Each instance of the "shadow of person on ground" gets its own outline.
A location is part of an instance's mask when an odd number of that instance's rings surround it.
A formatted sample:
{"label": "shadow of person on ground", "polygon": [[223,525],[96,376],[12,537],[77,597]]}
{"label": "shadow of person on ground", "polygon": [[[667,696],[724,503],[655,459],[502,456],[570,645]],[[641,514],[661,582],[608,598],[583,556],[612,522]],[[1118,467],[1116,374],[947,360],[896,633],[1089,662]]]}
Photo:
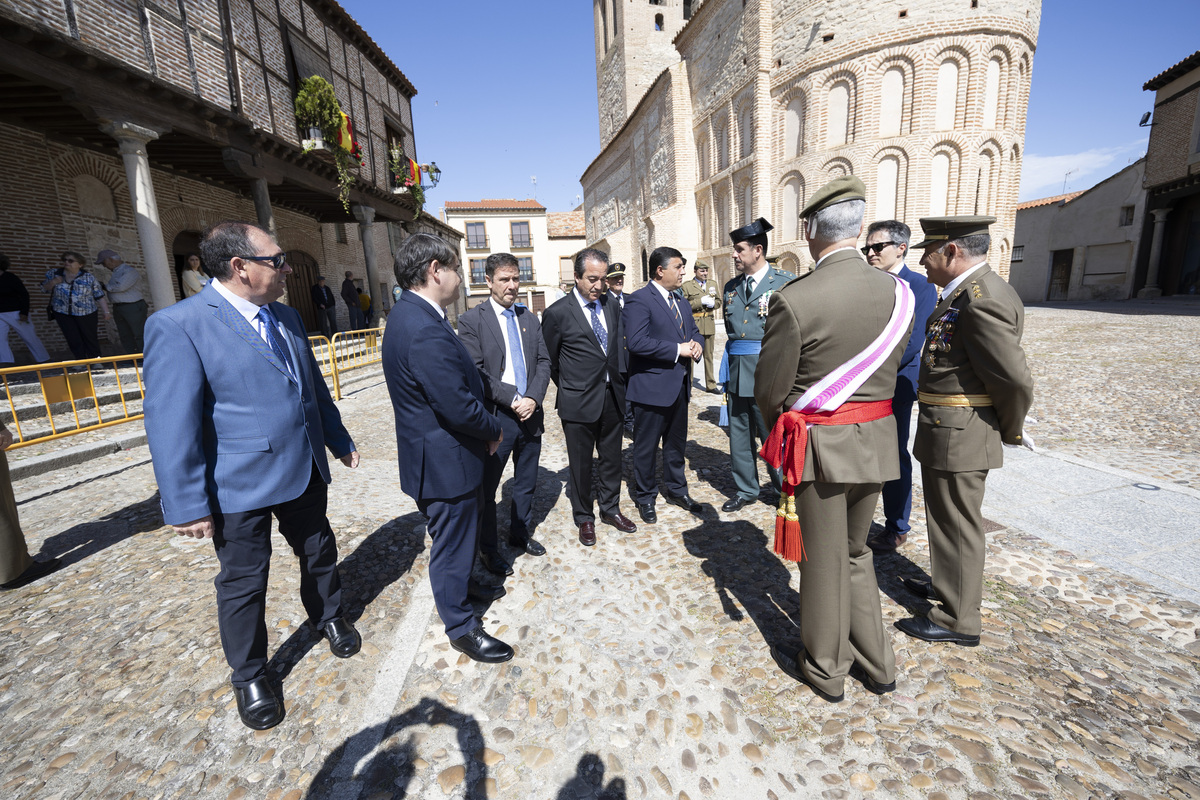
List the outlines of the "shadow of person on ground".
{"label": "shadow of person on ground", "polygon": [[[689,468],[697,474],[710,487],[725,498],[732,498],[738,493],[733,478],[730,457],[728,449],[722,450],[702,445],[693,439],[688,441],[685,453]],[[760,480],[769,478],[764,462],[758,458],[760,466],[759,474]]]}
{"label": "shadow of person on ground", "polygon": [[[306,800],[341,800],[348,797],[366,798],[378,794],[405,798],[416,771],[415,765],[420,740],[414,727],[448,725],[455,729],[457,743],[465,770],[463,784],[467,800],[483,800],[486,796],[487,765],[476,757],[486,744],[476,718],[457,711],[427,696],[406,712],[393,716],[385,722],[365,728],[347,739],[327,757],[313,779],[305,796]],[[409,731],[404,741],[390,741],[399,737]]]}
{"label": "shadow of person on ground", "polygon": [[[425,517],[418,512],[411,512],[386,523],[370,535],[338,563],[342,586],[342,605],[346,618],[354,624],[365,610],[386,588],[411,570],[416,559],[425,547]],[[321,637],[306,625],[298,627],[278,649],[267,665],[268,675],[278,686]]]}
{"label": "shadow of person on ground", "polygon": [[683,533],[683,541],[689,553],[702,560],[701,569],[711,578],[725,614],[732,620],[739,621],[744,617],[732,599],[737,599],[746,610],[769,646],[785,645],[799,639],[799,593],[790,584],[792,572],[771,550],[771,543],[761,529],[748,520],[710,521]]}
{"label": "shadow of person on ground", "polygon": [[561,788],[556,796],[556,800],[580,800],[584,798],[596,798],[596,800],[627,800],[625,781],[618,776],[604,786],[604,777],[605,767],[598,755],[593,753],[587,753],[579,759],[576,774]]}
{"label": "shadow of person on ground", "polygon": [[[902,578],[928,582],[931,578],[924,569],[913,562],[900,549],[889,553],[873,553],[873,565],[879,589],[893,601],[917,616],[925,615],[933,608],[927,599],[918,597],[908,590],[901,582]],[[877,529],[883,530],[881,526],[873,524],[872,533]]]}
{"label": "shadow of person on ground", "polygon": [[48,537],[42,542],[40,552],[30,554],[45,559],[55,557],[61,559],[64,567],[78,563],[136,534],[159,530],[163,525],[158,491],[146,499],[100,517],[74,526],[66,530]]}

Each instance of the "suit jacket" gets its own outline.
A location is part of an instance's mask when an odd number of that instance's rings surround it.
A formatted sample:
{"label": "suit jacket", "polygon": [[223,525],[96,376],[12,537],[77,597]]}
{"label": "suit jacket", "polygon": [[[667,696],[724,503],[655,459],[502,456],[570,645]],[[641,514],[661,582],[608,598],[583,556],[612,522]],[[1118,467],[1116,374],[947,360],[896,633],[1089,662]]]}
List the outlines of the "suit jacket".
{"label": "suit jacket", "polygon": [[615,391],[619,407],[623,409],[625,402],[625,388],[622,370],[624,359],[622,316],[617,307],[606,292],[599,300],[607,327],[608,350],[606,355],[593,331],[589,314],[581,307],[574,290],[544,310],[542,322],[543,335],[550,361],[551,377],[558,388],[556,406],[561,419],[569,422],[592,423],[600,419],[603,412],[606,376]]}
{"label": "suit jacket", "polygon": [[[512,415],[511,406],[518,388],[501,380],[506,368],[508,355],[501,325],[489,300],[481,303],[458,317],[459,338],[470,354],[483,379],[485,391],[485,406],[493,413],[499,408]],[[524,396],[537,402],[537,408],[529,418],[521,424],[530,435],[539,436],[543,431],[544,415],[542,405],[550,380],[550,363],[537,316],[522,306],[514,305],[526,370],[526,389]]]}
{"label": "suit jacket", "polygon": [[499,420],[485,408],[485,391],[473,358],[446,320],[426,300],[412,292],[403,292],[385,330],[382,353],[384,373],[395,414],[399,463],[402,490],[415,500],[456,498],[480,486],[488,442],[499,439],[502,430]]}
{"label": "suit jacket", "polygon": [[[795,277],[792,273],[768,267],[762,279],[756,284],[753,294],[747,295],[745,274],[739,274],[725,284],[723,294],[724,322],[729,339],[763,340],[766,320],[765,309],[771,295]],[[755,397],[754,375],[759,359],[759,355],[742,355],[729,357],[729,379],[725,387],[729,394],[742,397]]]}
{"label": "suit jacket", "polygon": [[691,340],[703,346],[703,338],[692,319],[687,302],[681,298],[675,297],[681,315],[678,320],[661,293],[650,283],[630,295],[622,315],[622,323],[628,350],[629,364],[626,394],[629,401],[658,406],[670,406],[678,399],[681,384],[685,385],[690,398],[691,358],[678,359],[678,344]]}
{"label": "suit jacket", "polygon": [[358,292],[356,286],[351,279],[347,278],[343,282],[340,290],[340,294],[345,303],[350,307],[358,308],[360,303]]}
{"label": "suit jacket", "polygon": [[[711,280],[700,282],[694,278],[683,283],[681,290],[689,305],[694,316],[694,320],[701,335],[706,337],[715,335],[715,302],[718,298],[717,285],[715,281]],[[704,296],[713,296],[714,307],[710,308],[703,305],[701,301]]]}
{"label": "suit jacket", "polygon": [[259,509],[297,498],[308,487],[314,463],[327,484],[330,480],[326,446],[339,458],[355,450],[313,356],[299,312],[288,306],[273,302],[269,305],[285,332],[282,337],[299,374],[298,386],[289,376],[285,365],[244,317],[210,284],[202,292],[150,315],[145,328],[145,425],[166,523],[184,524],[217,512],[230,513]]}
{"label": "suit jacket", "polygon": [[919,391],[937,394],[987,394],[992,398],[993,407],[945,407],[919,404],[914,456],[925,466],[946,471],[972,471],[999,468],[1003,462],[1002,443],[1019,444],[1025,417],[1032,403],[1033,382],[1020,341],[1023,332],[1024,308],[1012,287],[986,265],[937,305],[927,324],[925,351],[921,361]]}
{"label": "suit jacket", "polygon": [[[828,256],[819,268],[794,280],[771,298],[762,351],[755,377],[755,396],[768,427],[773,427],[779,416],[813,385],[867,347],[884,329],[895,305],[895,283],[891,277],[874,268],[855,250],[844,250]],[[835,483],[879,483],[899,477],[897,432],[894,419],[890,416],[871,422],[847,425],[811,426],[802,480]],[[874,373],[849,397],[849,403],[891,400],[895,389],[896,374],[907,339],[907,335]]]}
{"label": "suit jacket", "polygon": [[320,309],[332,308],[335,304],[335,298],[331,289],[327,286],[323,286],[316,284],[311,287],[311,295],[313,303]]}
{"label": "suit jacket", "polygon": [[937,288],[926,280],[926,276],[909,269],[906,265],[902,265],[897,275],[908,284],[914,295],[915,304],[913,329],[903,354],[898,372],[896,396],[915,399],[916,388],[919,374],[920,359],[925,337],[925,326],[937,303]]}

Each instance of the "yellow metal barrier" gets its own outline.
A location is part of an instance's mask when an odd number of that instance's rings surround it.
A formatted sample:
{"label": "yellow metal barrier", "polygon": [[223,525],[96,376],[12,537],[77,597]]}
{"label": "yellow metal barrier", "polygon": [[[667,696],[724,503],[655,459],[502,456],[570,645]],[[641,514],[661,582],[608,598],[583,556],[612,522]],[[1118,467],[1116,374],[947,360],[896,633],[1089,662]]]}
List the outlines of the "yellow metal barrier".
{"label": "yellow metal barrier", "polygon": [[[309,340],[322,371],[322,375],[331,378],[333,386],[332,393],[335,400],[341,400],[341,374],[350,370],[382,362],[381,350],[383,327],[335,333],[331,341],[323,336],[310,336]],[[319,352],[317,348],[324,342],[324,352]]]}
{"label": "yellow metal barrier", "polygon": [[[0,369],[0,379],[8,405],[8,424],[14,436],[13,449],[142,419],[141,404],[144,399],[144,386],[141,373],[141,353],[112,357],[58,362],[33,366]],[[114,393],[119,403],[110,401]]]}

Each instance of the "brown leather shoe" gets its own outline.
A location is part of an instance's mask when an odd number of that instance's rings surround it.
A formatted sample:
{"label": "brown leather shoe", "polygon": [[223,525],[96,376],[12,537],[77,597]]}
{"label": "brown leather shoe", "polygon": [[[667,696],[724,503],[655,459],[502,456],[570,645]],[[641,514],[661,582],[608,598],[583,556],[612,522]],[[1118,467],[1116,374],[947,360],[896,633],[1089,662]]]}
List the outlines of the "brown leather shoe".
{"label": "brown leather shoe", "polygon": [[907,541],[907,535],[885,530],[877,534],[869,536],[866,543],[869,548],[876,553],[880,554],[894,552]]}
{"label": "brown leather shoe", "polygon": [[579,525],[579,542],[585,546],[592,546],[596,544],[595,526],[594,522],[588,521]]}
{"label": "brown leather shoe", "polygon": [[631,533],[637,530],[636,524],[619,512],[613,515],[600,514],[600,519],[602,522],[626,533]]}

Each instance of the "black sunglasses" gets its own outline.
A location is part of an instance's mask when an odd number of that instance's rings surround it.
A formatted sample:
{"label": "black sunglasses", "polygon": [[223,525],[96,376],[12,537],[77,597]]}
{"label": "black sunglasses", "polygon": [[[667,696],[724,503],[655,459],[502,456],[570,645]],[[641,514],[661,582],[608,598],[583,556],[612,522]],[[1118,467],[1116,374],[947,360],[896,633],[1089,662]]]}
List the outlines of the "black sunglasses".
{"label": "black sunglasses", "polygon": [[880,254],[885,247],[894,245],[898,247],[900,243],[892,241],[886,241],[867,245],[860,248],[861,252],[866,256],[872,251],[876,254]]}
{"label": "black sunglasses", "polygon": [[287,264],[284,253],[280,253],[273,256],[239,256],[244,260],[254,261],[268,264],[276,270],[282,270]]}

